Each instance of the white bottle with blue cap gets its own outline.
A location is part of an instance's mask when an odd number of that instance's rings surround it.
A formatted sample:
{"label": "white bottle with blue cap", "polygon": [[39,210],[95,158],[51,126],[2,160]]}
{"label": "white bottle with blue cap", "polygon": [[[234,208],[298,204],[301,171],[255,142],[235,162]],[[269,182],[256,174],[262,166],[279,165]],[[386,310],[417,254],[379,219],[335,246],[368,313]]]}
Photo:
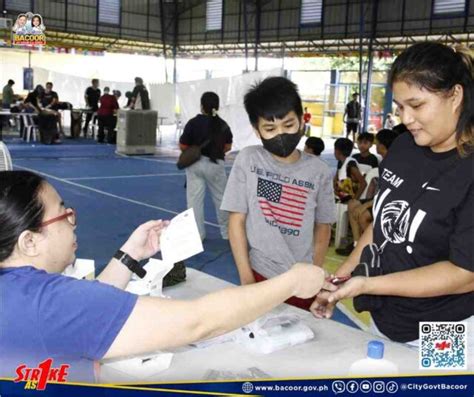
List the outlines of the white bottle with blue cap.
{"label": "white bottle with blue cap", "polygon": [[373,375],[394,375],[398,374],[398,366],[389,360],[384,359],[384,343],[380,341],[370,341],[368,344],[367,357],[357,361],[352,364],[349,370],[349,375],[353,376],[360,375],[368,376]]}

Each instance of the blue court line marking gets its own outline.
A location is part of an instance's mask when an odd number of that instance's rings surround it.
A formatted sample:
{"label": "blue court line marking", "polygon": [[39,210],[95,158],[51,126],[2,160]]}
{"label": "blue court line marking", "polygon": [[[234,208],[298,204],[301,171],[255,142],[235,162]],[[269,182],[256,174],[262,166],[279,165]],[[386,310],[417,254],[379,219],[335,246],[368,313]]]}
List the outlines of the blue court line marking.
{"label": "blue court line marking", "polygon": [[130,159],[155,162],[160,162],[170,164],[176,164],[176,161],[170,161],[157,159],[151,158],[147,158],[134,156],[130,156],[118,153],[115,153],[117,156],[126,158]]}
{"label": "blue court line marking", "polygon": [[90,180],[111,179],[132,178],[150,177],[171,176],[185,176],[185,173],[160,173],[158,174],[146,174],[128,175],[110,176],[88,177],[80,177],[64,178],[64,179],[69,181],[78,180]]}
{"label": "blue court line marking", "polygon": [[[64,183],[98,193],[103,195],[121,200],[138,205],[154,209],[160,210],[164,212],[176,215],[180,213],[175,211],[174,211],[135,200],[116,195],[97,189],[61,178],[33,169],[27,167],[21,166],[14,164],[15,168],[19,168],[39,174],[44,176],[58,181]],[[211,222],[205,221],[204,223],[208,225],[213,227],[220,228],[219,225]]]}

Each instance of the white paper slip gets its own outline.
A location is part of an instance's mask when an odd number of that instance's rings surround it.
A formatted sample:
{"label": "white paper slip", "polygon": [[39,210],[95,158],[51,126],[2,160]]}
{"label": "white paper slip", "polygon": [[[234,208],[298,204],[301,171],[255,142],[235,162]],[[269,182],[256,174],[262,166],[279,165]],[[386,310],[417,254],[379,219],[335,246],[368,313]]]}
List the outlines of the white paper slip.
{"label": "white paper slip", "polygon": [[203,252],[203,247],[196,222],[193,209],[191,208],[179,214],[173,218],[168,226],[161,235],[160,242],[162,257],[164,262],[173,264],[191,257],[199,253]]}

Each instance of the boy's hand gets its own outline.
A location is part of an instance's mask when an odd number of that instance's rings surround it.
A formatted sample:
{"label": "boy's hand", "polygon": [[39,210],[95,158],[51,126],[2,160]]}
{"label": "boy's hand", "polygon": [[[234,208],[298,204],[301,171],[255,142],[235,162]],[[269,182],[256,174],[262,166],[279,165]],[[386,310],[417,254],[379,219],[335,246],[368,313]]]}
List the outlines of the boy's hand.
{"label": "boy's hand", "polygon": [[155,220],[144,223],[138,227],[130,236],[126,243],[122,246],[121,250],[129,255],[137,261],[147,259],[156,254],[160,248],[159,242],[162,231],[169,225],[169,221]]}
{"label": "boy's hand", "polygon": [[329,319],[333,314],[334,308],[337,302],[329,303],[328,298],[331,292],[327,291],[321,291],[316,297],[316,298],[310,307],[310,310],[316,318],[321,318],[319,319],[325,318]]}

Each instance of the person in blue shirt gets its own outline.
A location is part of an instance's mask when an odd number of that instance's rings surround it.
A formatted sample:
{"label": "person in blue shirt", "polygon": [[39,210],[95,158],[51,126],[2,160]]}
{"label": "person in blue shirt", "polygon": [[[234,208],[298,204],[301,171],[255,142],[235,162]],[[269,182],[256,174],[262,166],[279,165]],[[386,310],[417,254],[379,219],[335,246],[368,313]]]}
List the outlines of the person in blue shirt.
{"label": "person in blue shirt", "polygon": [[[102,359],[141,354],[187,344],[197,340],[217,336],[250,322],[294,295],[305,298],[315,295],[322,287],[334,290],[334,286],[325,281],[323,269],[307,264],[297,264],[288,272],[263,283],[215,292],[197,299],[184,301],[134,295],[123,290],[129,282],[132,272],[118,259],[112,259],[95,281],[78,280],[59,274],[74,261],[77,244],[75,232],[77,215],[72,208],[67,208],[56,190],[42,176],[26,171],[2,171],[0,178],[0,377],[14,377],[16,368],[23,363],[35,369],[41,361],[53,358],[53,367],[70,364],[67,381],[95,381],[94,362]],[[120,250],[136,261],[147,259],[159,251],[159,237],[167,222],[152,220],[139,226],[122,246]]]}

